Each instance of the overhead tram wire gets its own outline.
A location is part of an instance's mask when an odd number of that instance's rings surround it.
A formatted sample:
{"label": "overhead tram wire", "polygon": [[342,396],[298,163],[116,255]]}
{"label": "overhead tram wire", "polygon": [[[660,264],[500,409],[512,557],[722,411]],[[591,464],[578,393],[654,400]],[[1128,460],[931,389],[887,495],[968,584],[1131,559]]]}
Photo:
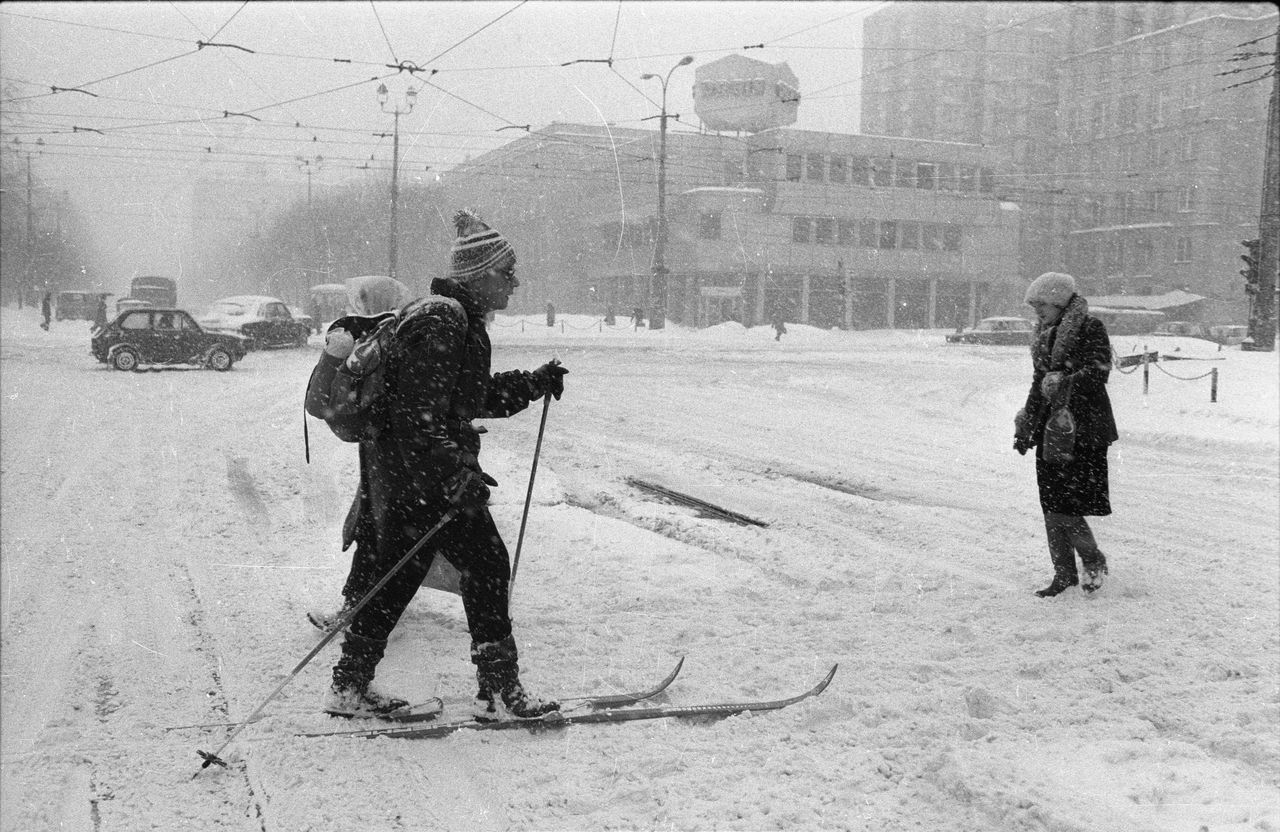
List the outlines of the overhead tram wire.
{"label": "overhead tram wire", "polygon": [[248,4],[248,0],[244,0],[240,7],[232,14],[230,18],[211,35],[206,39],[210,41],[214,40],[239,14]]}
{"label": "overhead tram wire", "polygon": [[400,61],[391,42],[385,27],[377,10],[373,0],[369,0],[369,4],[383,36],[394,63],[399,64]]}
{"label": "overhead tram wire", "polygon": [[500,15],[465,37],[423,63],[423,66],[428,66],[445,55],[520,8],[528,2],[528,0],[522,0],[513,7]]}

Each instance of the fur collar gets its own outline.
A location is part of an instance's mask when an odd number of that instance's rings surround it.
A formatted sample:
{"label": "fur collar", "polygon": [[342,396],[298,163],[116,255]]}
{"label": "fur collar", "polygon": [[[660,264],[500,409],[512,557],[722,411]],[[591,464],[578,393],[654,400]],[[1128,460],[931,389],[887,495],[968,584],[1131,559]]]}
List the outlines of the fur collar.
{"label": "fur collar", "polygon": [[[1081,328],[1088,314],[1088,305],[1086,299],[1076,293],[1071,299],[1056,323],[1046,326],[1037,321],[1031,348],[1033,359],[1038,369],[1047,371],[1064,366],[1066,357],[1075,344]],[[1047,345],[1052,342],[1051,351]]]}

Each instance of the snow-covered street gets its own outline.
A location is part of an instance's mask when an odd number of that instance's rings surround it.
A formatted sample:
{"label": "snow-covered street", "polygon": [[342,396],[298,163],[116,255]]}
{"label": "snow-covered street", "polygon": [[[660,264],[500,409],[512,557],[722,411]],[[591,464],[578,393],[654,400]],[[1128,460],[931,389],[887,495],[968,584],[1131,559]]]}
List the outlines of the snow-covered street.
{"label": "snow-covered street", "polygon": [[[1031,378],[1026,348],[946,345],[943,331],[822,331],[795,324],[779,343],[770,327],[640,330],[562,314],[563,326],[499,315],[493,327],[494,369],[531,368],[557,355],[569,369],[564,399],[551,405],[512,605],[525,684],[542,696],[628,691],[656,682],[684,655],[684,672],[658,701],[692,703],[786,697],[811,687],[837,662],[835,680],[821,696],[782,711],[710,721],[666,720],[404,740],[304,739],[294,734],[338,727],[318,710],[337,648],[327,648],[226,752],[232,768],[201,771],[197,751],[219,747],[227,729],[183,727],[246,717],[319,639],[303,612],[336,604],[349,559],[339,548],[340,525],[356,483],[356,449],[310,421],[311,464],[304,461],[302,396],[318,348],[251,353],[228,373],[182,369],[122,374],[93,361],[86,321],[56,322],[44,333],[36,310],[3,308],[0,319],[2,768],[0,826],[6,832],[177,830],[754,830],[1210,832],[1280,830],[1280,377],[1276,354],[1243,353],[1191,339],[1147,338],[1150,348],[1191,358],[1153,366],[1145,396],[1141,368],[1110,376],[1121,441],[1111,449],[1112,516],[1092,522],[1112,572],[1098,595],[1033,596],[1051,575],[1031,460],[1012,451],[1012,420]],[[459,598],[424,588],[399,625],[378,675],[380,686],[417,700],[438,694],[460,716],[475,688]],[[514,553],[540,415],[538,403],[513,419],[489,422],[482,463],[497,480],[493,511]],[[739,526],[655,499],[626,480],[652,480],[768,523]],[[1210,379],[1182,380],[1219,368],[1217,403],[1210,402]],[[1112,339],[1119,353],[1140,352],[1142,337]]]}

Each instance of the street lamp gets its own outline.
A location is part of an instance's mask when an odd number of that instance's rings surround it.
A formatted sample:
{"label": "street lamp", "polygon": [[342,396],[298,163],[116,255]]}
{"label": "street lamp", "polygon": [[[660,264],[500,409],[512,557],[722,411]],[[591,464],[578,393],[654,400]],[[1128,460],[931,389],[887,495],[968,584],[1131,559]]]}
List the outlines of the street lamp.
{"label": "street lamp", "polygon": [[405,109],[401,109],[399,104],[392,104],[388,110],[389,91],[385,84],[380,84],[377,90],[378,101],[383,112],[392,113],[394,118],[393,137],[393,161],[391,181],[391,200],[389,262],[388,274],[393,278],[397,276],[397,235],[398,171],[398,123],[400,115],[411,112],[416,102],[417,90],[411,87],[405,91],[403,103]]}
{"label": "street lamp", "polygon": [[[665,250],[667,238],[667,223],[665,211],[665,171],[667,123],[669,116],[667,112],[667,93],[669,80],[675,69],[693,63],[693,56],[685,56],[670,69],[665,76],[647,73],[641,75],[641,80],[658,79],[662,86],[662,100],[660,117],[660,136],[657,209],[658,217],[657,237],[655,243],[650,296],[651,308],[649,315],[649,329],[662,329],[665,325],[668,271],[665,265]],[[678,119],[680,114],[673,114]]]}

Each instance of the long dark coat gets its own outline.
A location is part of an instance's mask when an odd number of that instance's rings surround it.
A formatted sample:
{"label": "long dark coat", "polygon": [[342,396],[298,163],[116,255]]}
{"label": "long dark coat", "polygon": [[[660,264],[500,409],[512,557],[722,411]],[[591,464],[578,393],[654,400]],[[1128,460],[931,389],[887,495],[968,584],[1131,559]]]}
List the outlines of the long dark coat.
{"label": "long dark coat", "polygon": [[[1089,314],[1086,300],[1076,294],[1057,323],[1046,327],[1038,326],[1032,346],[1033,378],[1019,424],[1018,436],[1028,444],[1036,447],[1037,482],[1042,509],[1047,512],[1077,516],[1110,514],[1107,450],[1119,437],[1106,386],[1111,368],[1111,348],[1105,325]],[[1076,421],[1076,460],[1064,465],[1044,461],[1039,445],[1052,405],[1041,393],[1041,383],[1049,372],[1063,372],[1063,391],[1070,385],[1067,404]]]}
{"label": "long dark coat", "polygon": [[432,295],[405,305],[387,364],[385,407],[376,418],[375,438],[360,443],[360,488],[344,528],[344,550],[353,540],[376,551],[427,531],[446,511],[445,483],[465,466],[479,471],[480,433],[471,419],[505,417],[518,413],[543,394],[542,386],[531,373],[520,370],[491,374],[491,344],[485,328],[485,315],[464,283],[439,278],[432,283]]}

